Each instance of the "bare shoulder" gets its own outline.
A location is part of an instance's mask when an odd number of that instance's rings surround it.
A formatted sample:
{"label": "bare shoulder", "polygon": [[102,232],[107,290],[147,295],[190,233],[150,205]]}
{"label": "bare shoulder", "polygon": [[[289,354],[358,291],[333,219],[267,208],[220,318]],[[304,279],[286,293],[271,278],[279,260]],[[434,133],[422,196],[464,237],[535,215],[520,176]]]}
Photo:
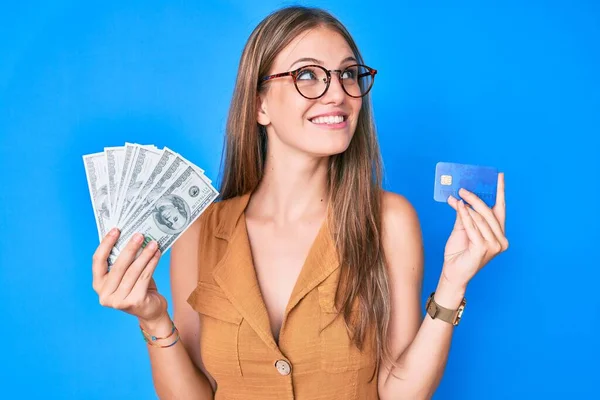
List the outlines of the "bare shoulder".
{"label": "bare shoulder", "polygon": [[387,264],[390,271],[390,276],[392,285],[404,284],[408,281],[415,285],[422,279],[424,259],[422,233],[417,213],[414,207],[404,196],[392,192],[384,191],[382,197],[382,242]]}
{"label": "bare shoulder", "polygon": [[172,266],[174,257],[178,262],[180,258],[187,258],[193,255],[194,251],[198,251],[198,242],[201,234],[201,230],[202,225],[206,225],[207,221],[215,217],[215,211],[222,206],[220,203],[212,203],[207,208],[179,237],[172,246],[171,251]]}
{"label": "bare shoulder", "polygon": [[414,206],[404,196],[394,192],[383,190],[382,191],[383,211],[390,213],[416,213]]}
{"label": "bare shoulder", "polygon": [[389,191],[382,191],[382,226],[384,234],[384,240],[406,239],[418,237],[421,237],[420,225],[417,213],[414,207],[405,196]]}
{"label": "bare shoulder", "polygon": [[[176,293],[184,293],[193,285],[192,291],[196,286],[197,278],[198,259],[203,231],[215,229],[219,225],[222,220],[227,218],[231,208],[235,203],[234,199],[229,199],[211,203],[201,215],[184,231],[173,245],[171,251],[171,267],[172,281],[174,285],[184,285],[183,290],[179,290],[179,286],[172,289],[178,289]],[[184,274],[186,279],[179,282],[178,278]]]}

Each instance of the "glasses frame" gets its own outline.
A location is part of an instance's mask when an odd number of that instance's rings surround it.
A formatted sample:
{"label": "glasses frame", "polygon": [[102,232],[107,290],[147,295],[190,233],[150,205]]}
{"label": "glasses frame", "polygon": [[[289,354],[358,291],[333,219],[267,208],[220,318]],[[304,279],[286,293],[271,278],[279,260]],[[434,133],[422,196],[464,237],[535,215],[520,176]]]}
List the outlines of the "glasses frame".
{"label": "glasses frame", "polygon": [[[325,95],[329,88],[331,81],[331,73],[335,71],[338,75],[338,79],[343,90],[347,95],[353,98],[360,98],[368,94],[373,86],[375,77],[377,70],[362,64],[353,64],[348,66],[342,70],[337,69],[333,70],[329,70],[320,65],[314,64],[306,65],[294,70],[275,74],[263,77],[260,82],[263,83],[281,77],[292,76],[296,89],[301,96],[310,100],[315,100]],[[309,67],[315,67],[319,68],[325,72],[327,77],[326,86],[322,94],[316,97],[309,97],[302,94],[297,84],[297,78],[300,72]],[[351,95],[345,88],[341,75],[347,70],[353,67],[358,67],[356,66],[366,68],[367,72],[359,75],[357,79],[370,75],[372,79],[369,87],[365,92],[365,93],[358,96]]]}

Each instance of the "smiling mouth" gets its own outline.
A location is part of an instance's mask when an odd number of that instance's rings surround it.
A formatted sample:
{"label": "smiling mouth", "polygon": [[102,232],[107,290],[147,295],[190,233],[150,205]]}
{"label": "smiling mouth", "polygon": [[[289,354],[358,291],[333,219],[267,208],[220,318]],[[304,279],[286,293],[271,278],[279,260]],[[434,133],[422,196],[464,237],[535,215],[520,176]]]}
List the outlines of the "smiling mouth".
{"label": "smiling mouth", "polygon": [[346,121],[348,116],[344,116],[340,115],[338,116],[330,116],[318,117],[310,119],[308,120],[311,122],[316,124],[327,125],[333,125],[342,123]]}

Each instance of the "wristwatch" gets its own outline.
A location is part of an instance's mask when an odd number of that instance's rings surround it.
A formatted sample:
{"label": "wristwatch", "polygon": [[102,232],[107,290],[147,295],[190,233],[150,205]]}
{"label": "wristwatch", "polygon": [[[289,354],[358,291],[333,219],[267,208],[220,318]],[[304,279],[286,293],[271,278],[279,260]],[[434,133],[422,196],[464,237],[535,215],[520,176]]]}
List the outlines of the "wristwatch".
{"label": "wristwatch", "polygon": [[431,294],[427,300],[426,305],[426,312],[430,315],[432,319],[438,318],[455,326],[459,324],[461,318],[466,305],[466,298],[463,298],[457,310],[453,310],[442,307],[435,302],[434,297],[435,291],[431,293]]}

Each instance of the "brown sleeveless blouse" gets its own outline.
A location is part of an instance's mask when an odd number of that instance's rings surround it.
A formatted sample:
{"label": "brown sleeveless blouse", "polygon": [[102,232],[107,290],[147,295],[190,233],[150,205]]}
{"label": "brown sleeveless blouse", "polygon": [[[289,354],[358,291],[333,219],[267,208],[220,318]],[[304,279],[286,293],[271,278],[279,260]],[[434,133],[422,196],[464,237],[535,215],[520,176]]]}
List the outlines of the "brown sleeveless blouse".
{"label": "brown sleeveless blouse", "polygon": [[283,319],[278,344],[274,340],[270,327],[268,314],[263,300],[253,264],[244,213],[250,197],[250,193],[241,196],[212,204],[201,216],[200,260],[198,268],[198,285],[188,298],[189,304],[199,313],[202,327],[200,337],[202,358],[207,370],[217,383],[215,399],[269,400],[378,399],[375,350],[368,345],[362,353],[351,341],[341,314],[337,314],[334,299],[340,271],[334,243],[326,223],[321,228],[310,250],[290,297]]}

